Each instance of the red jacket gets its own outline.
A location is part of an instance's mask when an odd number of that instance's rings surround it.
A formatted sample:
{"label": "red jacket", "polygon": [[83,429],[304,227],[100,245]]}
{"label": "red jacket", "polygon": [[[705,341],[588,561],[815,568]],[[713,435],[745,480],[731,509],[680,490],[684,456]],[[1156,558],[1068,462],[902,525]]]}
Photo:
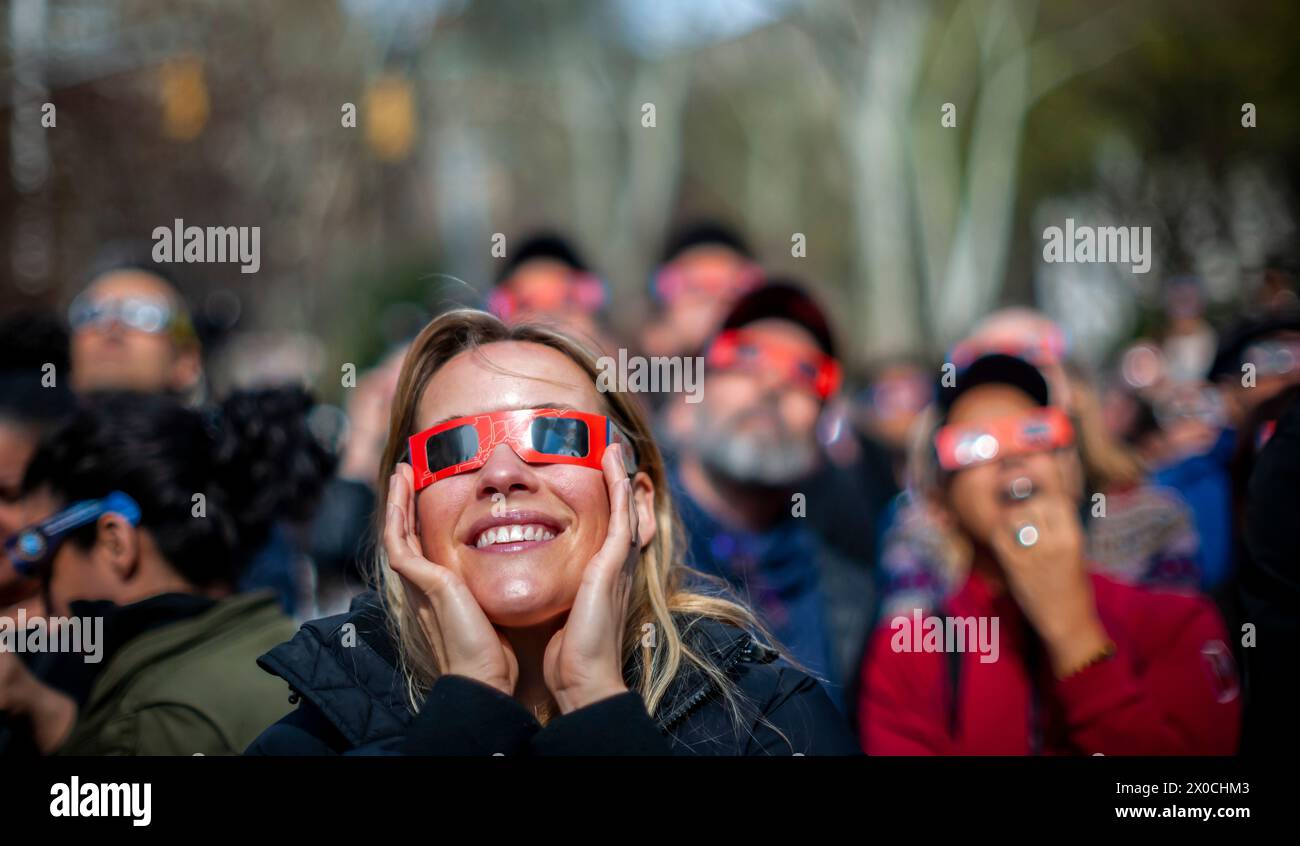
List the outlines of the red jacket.
{"label": "red jacket", "polygon": [[[998,660],[986,663],[970,648],[960,653],[894,651],[893,643],[908,648],[890,620],[875,633],[866,658],[859,712],[865,749],[871,755],[956,755],[1103,754],[1108,755],[1233,754],[1237,749],[1241,705],[1236,671],[1222,621],[1213,605],[1202,597],[1161,592],[1125,585],[1096,574],[1091,576],[1099,619],[1118,649],[1113,656],[1060,681],[1053,676],[1044,649],[1028,629],[1023,614],[1008,593],[994,598],[984,578],[973,575],[938,616],[998,617]],[[957,698],[950,696],[955,678]]]}

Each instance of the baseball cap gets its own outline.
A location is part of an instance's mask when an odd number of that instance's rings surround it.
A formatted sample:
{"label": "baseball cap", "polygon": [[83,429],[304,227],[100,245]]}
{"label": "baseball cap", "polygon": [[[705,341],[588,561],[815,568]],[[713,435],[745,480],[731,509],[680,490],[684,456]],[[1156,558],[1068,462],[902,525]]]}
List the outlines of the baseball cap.
{"label": "baseball cap", "polygon": [[1019,389],[1031,397],[1037,405],[1045,407],[1050,401],[1048,384],[1039,370],[1023,359],[1000,353],[993,353],[979,357],[968,366],[958,372],[951,385],[945,385],[942,375],[936,386],[936,403],[944,419],[958,398],[975,387],[991,384],[1008,385]]}
{"label": "baseball cap", "polygon": [[688,250],[703,246],[717,246],[724,247],[746,258],[753,258],[753,253],[739,232],[722,222],[713,220],[697,220],[677,230],[668,241],[661,257],[661,263],[669,263]]}
{"label": "baseball cap", "polygon": [[530,261],[544,259],[558,262],[578,273],[588,272],[589,268],[583,260],[577,249],[568,239],[556,232],[547,231],[533,234],[526,238],[517,248],[501,269],[497,278],[497,285],[506,280],[520,267]]}
{"label": "baseball cap", "polygon": [[818,302],[797,281],[781,279],[769,281],[741,296],[733,306],[722,324],[721,330],[735,329],[765,319],[781,319],[795,324],[805,329],[813,336],[822,352],[833,358],[837,357],[829,321]]}

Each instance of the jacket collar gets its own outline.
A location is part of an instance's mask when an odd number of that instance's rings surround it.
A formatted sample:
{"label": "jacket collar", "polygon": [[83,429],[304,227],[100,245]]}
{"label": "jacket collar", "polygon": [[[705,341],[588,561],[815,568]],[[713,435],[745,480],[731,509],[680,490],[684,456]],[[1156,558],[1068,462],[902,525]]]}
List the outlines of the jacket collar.
{"label": "jacket collar", "polygon": [[[780,657],[775,650],[762,644],[746,631],[707,617],[680,618],[683,638],[693,650],[712,661],[723,672],[731,676],[742,662],[767,663]],[[674,679],[657,711],[656,718],[662,729],[671,730],[695,708],[717,691],[715,682],[694,664],[684,667]],[[631,687],[635,687],[640,675],[639,668],[629,668],[627,675],[632,681]]]}
{"label": "jacket collar", "polygon": [[[398,663],[397,653],[379,597],[372,592],[356,597],[348,613],[309,622],[289,641],[274,648],[257,660],[262,669],[284,679],[296,694],[310,700],[355,748],[401,735],[413,716]],[[725,672],[734,673],[743,662],[767,663],[779,657],[776,651],[759,643],[746,631],[709,618],[697,617],[681,620],[683,635],[692,649],[711,658]],[[667,732],[717,691],[710,677],[692,665],[679,672],[658,709],[657,722]],[[638,667],[627,670],[631,688],[639,678]]]}
{"label": "jacket collar", "polygon": [[354,746],[360,746],[400,734],[411,718],[396,652],[378,596],[372,592],[353,598],[349,612],[304,623],[292,639],[275,647],[257,660],[260,667],[285,680],[296,695],[309,699]]}
{"label": "jacket collar", "polygon": [[178,612],[174,620],[160,622],[158,626],[147,627],[148,636],[137,636],[122,644],[98,676],[90,693],[87,708],[110,697],[140,671],[169,656],[180,654],[210,640],[220,632],[237,627],[252,627],[268,625],[284,618],[273,593],[269,591],[255,592],[235,595],[210,604],[197,600],[190,602],[183,598],[149,604],[153,612],[159,612],[159,606],[172,605]]}

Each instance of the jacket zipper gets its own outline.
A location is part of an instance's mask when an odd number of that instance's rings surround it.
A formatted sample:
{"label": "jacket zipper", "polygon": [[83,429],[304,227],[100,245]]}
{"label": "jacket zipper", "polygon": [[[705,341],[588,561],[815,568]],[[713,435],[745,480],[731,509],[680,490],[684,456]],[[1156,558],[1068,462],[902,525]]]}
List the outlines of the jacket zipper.
{"label": "jacket zipper", "polygon": [[[685,717],[709,695],[712,690],[712,682],[706,681],[680,705],[676,708],[674,712],[661,723],[662,727],[665,731],[670,729]],[[756,644],[752,636],[746,635],[733,649],[722,662],[719,669],[725,673],[729,673],[743,658],[751,655]]]}

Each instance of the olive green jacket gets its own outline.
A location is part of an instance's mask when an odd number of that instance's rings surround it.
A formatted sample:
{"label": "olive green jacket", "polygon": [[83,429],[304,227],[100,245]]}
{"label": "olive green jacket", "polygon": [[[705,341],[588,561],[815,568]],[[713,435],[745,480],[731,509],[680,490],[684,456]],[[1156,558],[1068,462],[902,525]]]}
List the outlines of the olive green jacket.
{"label": "olive green jacket", "polygon": [[239,754],[267,727],[292,710],[284,682],[263,672],[256,664],[257,657],[294,635],[297,626],[281,612],[272,593],[263,591],[226,598],[201,615],[142,633],[115,653],[95,682],[67,740],[58,750],[59,755],[206,755]]}

